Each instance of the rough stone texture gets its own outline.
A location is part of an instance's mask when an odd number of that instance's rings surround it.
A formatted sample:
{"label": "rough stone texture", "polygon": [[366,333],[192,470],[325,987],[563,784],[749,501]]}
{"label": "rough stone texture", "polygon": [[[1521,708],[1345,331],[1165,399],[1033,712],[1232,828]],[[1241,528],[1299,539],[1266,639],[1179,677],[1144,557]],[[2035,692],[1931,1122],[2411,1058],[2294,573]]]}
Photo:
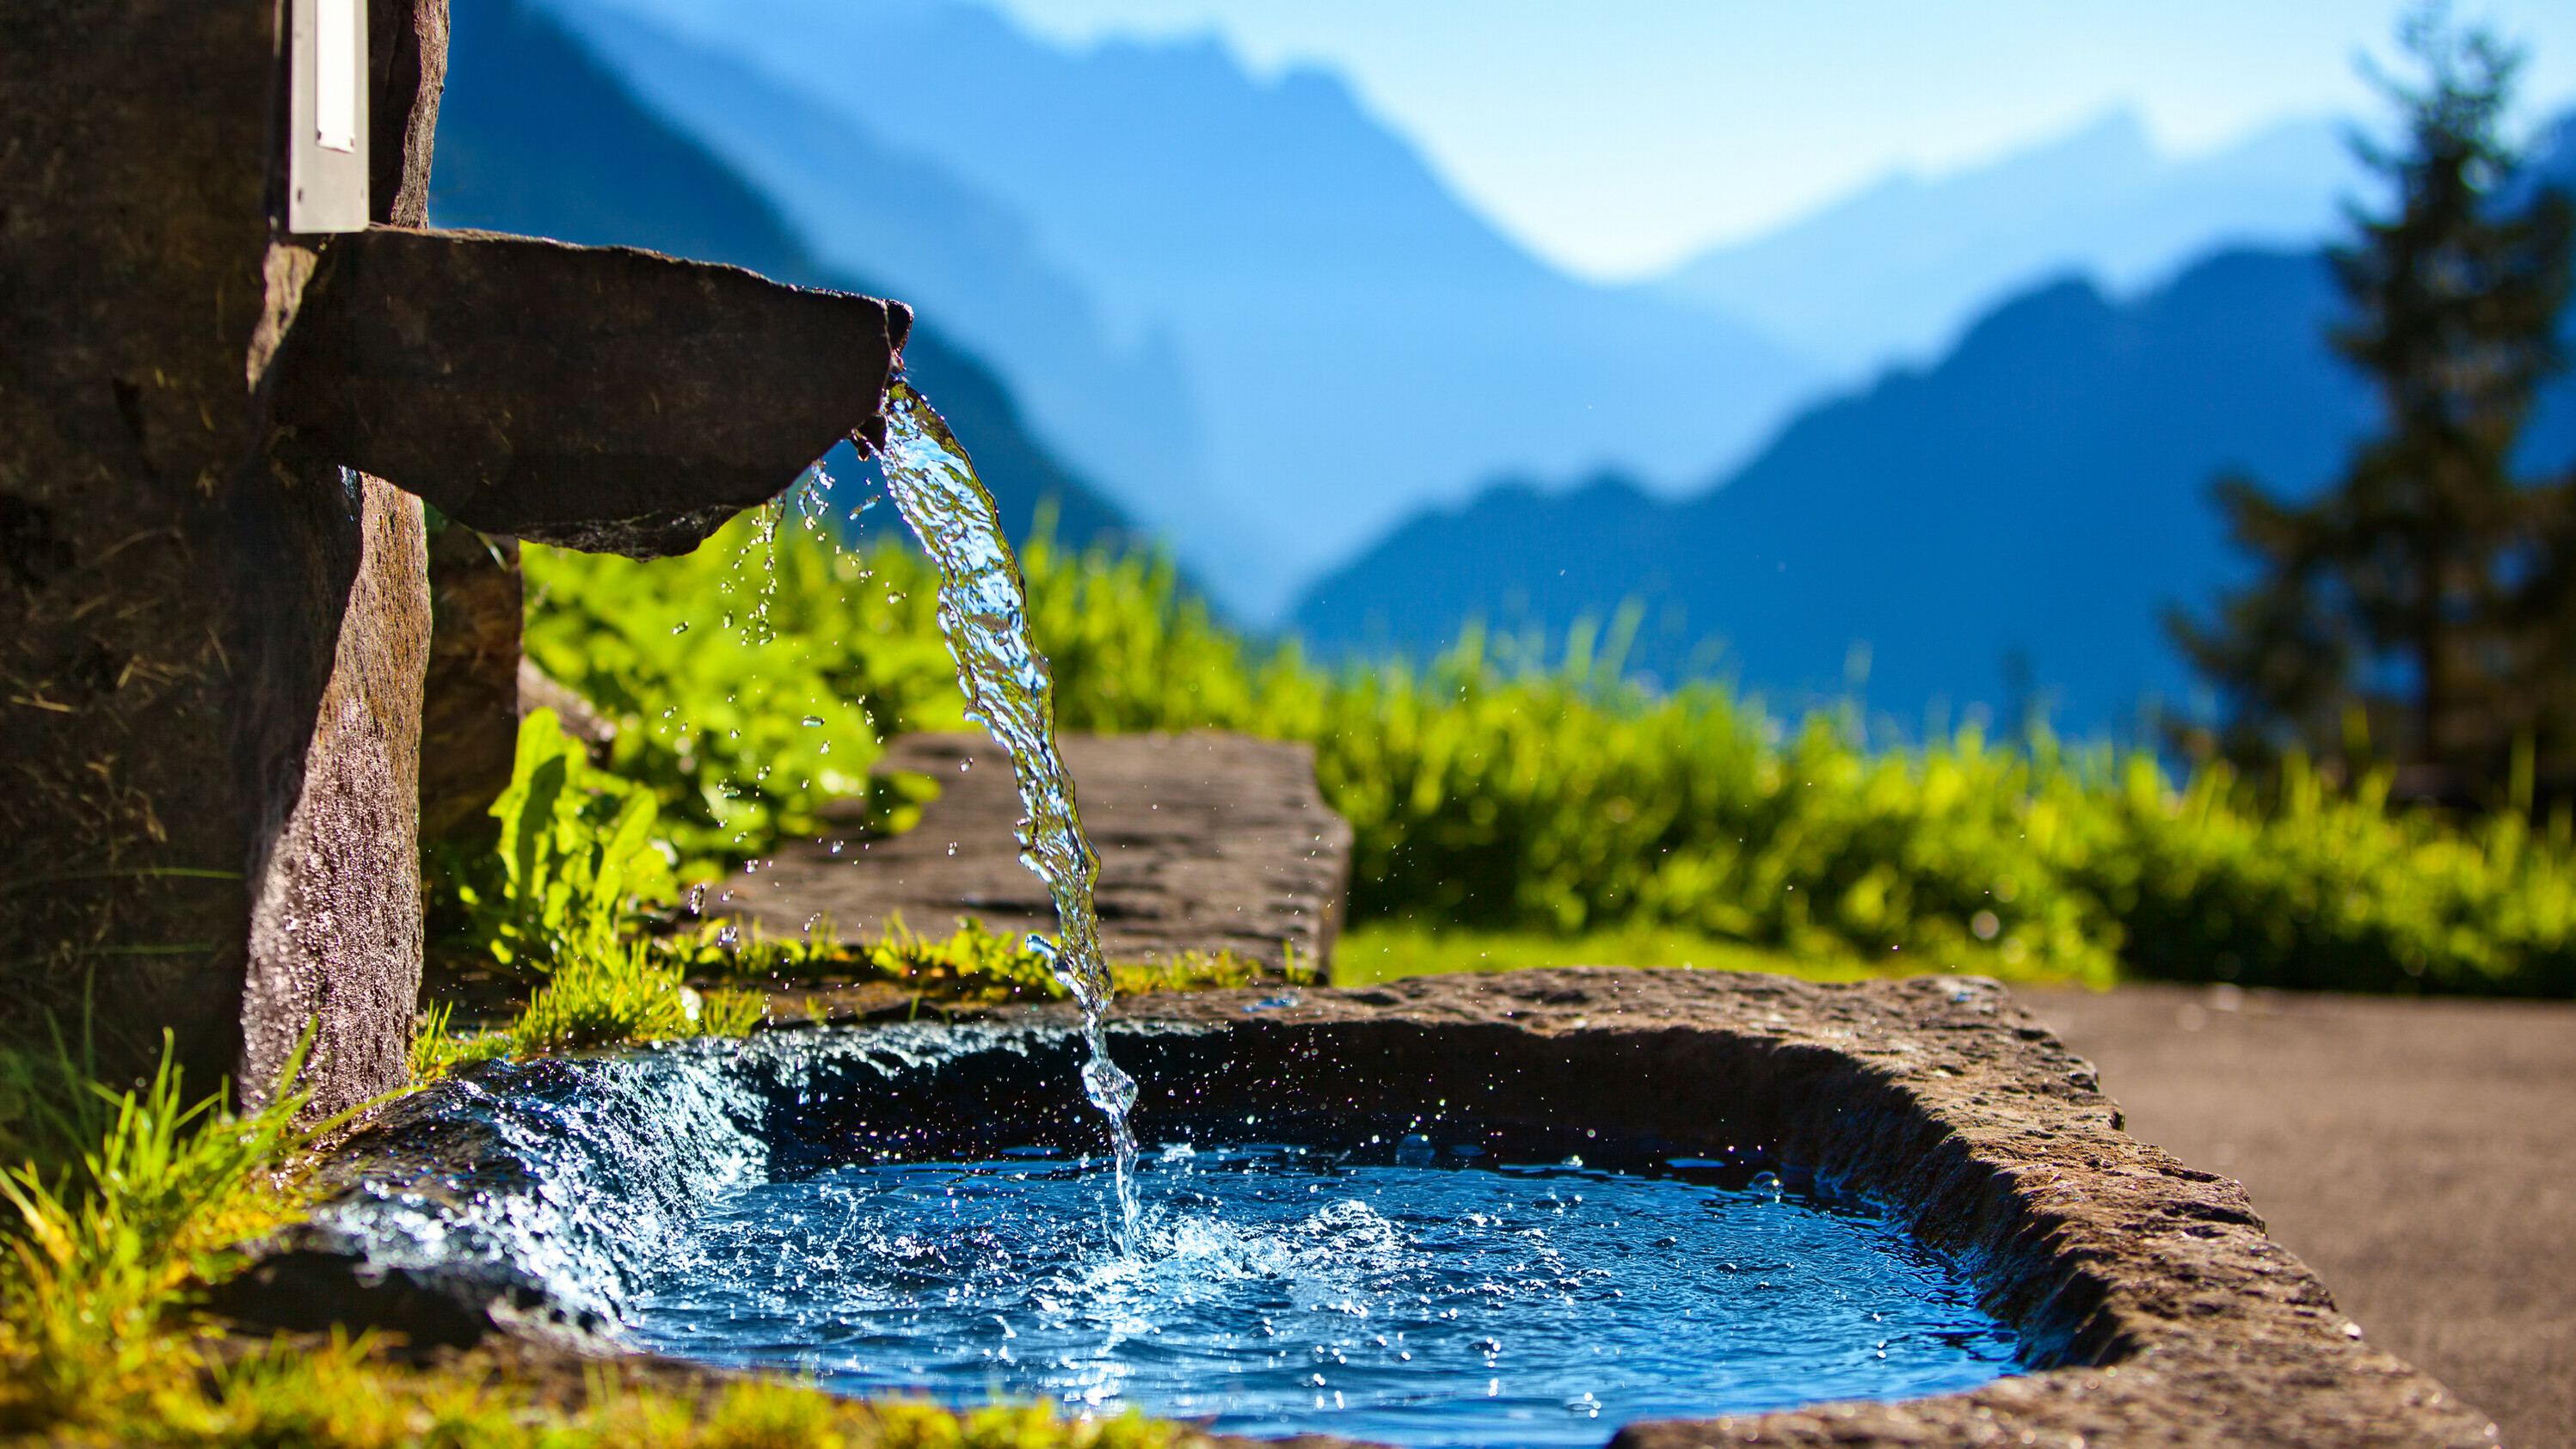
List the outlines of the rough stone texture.
{"label": "rough stone texture", "polygon": [[882,397],[911,318],[900,304],[776,284],[747,271],[622,248],[593,248],[485,233],[382,228],[341,240],[325,251],[282,352],[274,415],[299,449],[387,478],[476,530],[643,557],[689,551],[735,513],[778,495],[814,460],[856,430],[882,441]]}
{"label": "rough stone texture", "polygon": [[434,138],[445,76],[449,23],[447,0],[368,0],[371,105],[370,193],[374,222],[404,227],[425,227]]}
{"label": "rough stone texture", "polygon": [[241,708],[310,713],[315,698],[269,697],[263,706],[227,539],[276,502],[256,464],[260,428],[245,386],[245,362],[265,312],[273,6],[248,0],[174,0],[103,7],[67,0],[0,0],[0,308],[0,733],[9,742],[0,783],[0,1028],[41,1038],[47,1013],[77,1032],[88,1002],[105,1071],[121,1075],[147,1063],[166,1024],[198,1086],[234,1068],[252,867],[264,805],[234,763]]}
{"label": "rough stone texture", "polygon": [[428,566],[433,625],[424,691],[425,706],[419,783],[422,839],[490,840],[499,826],[487,813],[507,787],[514,766],[524,594],[516,540],[487,537],[461,524],[449,524],[430,540]]}
{"label": "rough stone texture", "polygon": [[[1160,962],[1185,951],[1228,952],[1271,965],[1328,963],[1350,868],[1351,828],[1320,799],[1310,746],[1210,732],[1116,736],[1064,734],[1059,749],[1077,784],[1080,815],[1102,863],[1097,893],[1104,948],[1116,960]],[[873,939],[896,913],[913,931],[941,935],[969,916],[998,932],[1055,931],[1055,912],[1042,882],[1017,859],[1016,825],[1022,815],[1008,755],[983,734],[900,736],[876,768],[879,773],[918,772],[941,788],[913,829],[895,838],[800,842],[726,890],[716,907],[792,935],[819,913],[849,939]]]}
{"label": "rough stone texture", "polygon": [[[343,465],[425,489],[477,478],[470,505],[574,541],[680,547],[709,510],[740,506],[757,471],[774,492],[796,472],[738,441],[775,427],[811,452],[877,413],[884,360],[901,338],[901,310],[655,258],[403,231],[337,239],[284,234],[281,138],[287,102],[275,0],[0,0],[0,506],[0,1011],[0,1036],[90,1035],[110,1079],[146,1071],[167,1029],[194,1087],[239,1070],[255,1097],[312,1011],[320,1011],[322,1099],[335,1102],[397,1081],[420,933],[412,829],[425,594],[417,506]],[[422,222],[446,35],[444,0],[370,0],[371,193],[382,223]],[[695,469],[708,447],[676,430],[716,423],[734,471]],[[299,430],[276,428],[278,388],[301,356],[288,396],[319,416]],[[476,432],[455,410],[475,405],[536,420]],[[805,424],[817,389],[842,386],[828,436]],[[709,312],[739,302],[769,330],[727,331]],[[331,392],[329,351],[355,347],[351,388]],[[435,375],[440,365],[488,368],[498,391]],[[654,468],[674,480],[633,495],[608,486]],[[631,456],[601,460],[622,406]],[[857,325],[827,367],[818,329]],[[421,445],[368,467],[385,435]],[[740,350],[762,336],[796,343],[765,359]],[[495,443],[528,454],[488,478]],[[482,485],[529,486],[522,506]],[[417,335],[384,343],[394,318]]]}
{"label": "rough stone texture", "polygon": [[362,477],[362,551],[339,629],[333,663],[313,723],[292,812],[257,870],[243,1005],[242,1081],[245,1097],[256,1104],[279,1082],[310,1022],[313,1034],[303,1077],[318,1113],[334,1113],[408,1081],[407,1043],[421,979],[422,915],[418,890],[388,889],[416,879],[419,858],[415,824],[424,674],[431,624],[420,501],[378,480]]}
{"label": "rough stone texture", "polygon": [[2193,1163],[2239,1178],[2274,1236],[2316,1270],[2373,1341],[2418,1364],[2498,1420],[2507,1443],[2528,1446],[2576,1445],[2576,1190],[2576,1004],[2404,999],[2137,984],[2106,992],[2017,993],[2073,1048],[2093,1060],[2129,1116],[2128,1131]]}

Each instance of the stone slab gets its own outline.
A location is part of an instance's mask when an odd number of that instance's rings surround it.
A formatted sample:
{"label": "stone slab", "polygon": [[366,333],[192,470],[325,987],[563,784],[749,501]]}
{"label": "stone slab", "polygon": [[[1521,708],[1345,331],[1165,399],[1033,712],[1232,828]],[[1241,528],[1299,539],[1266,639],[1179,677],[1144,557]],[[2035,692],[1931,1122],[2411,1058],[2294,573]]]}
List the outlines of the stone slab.
{"label": "stone slab", "polygon": [[[106,1079],[147,1075],[166,1038],[194,1093],[226,1076],[258,1102],[309,1027],[316,1043],[307,1080],[322,1111],[401,1085],[421,965],[416,788],[432,607],[420,497],[497,531],[646,553],[688,546],[736,509],[775,493],[844,432],[882,436],[881,391],[910,316],[899,305],[782,287],[743,272],[636,253],[422,230],[447,32],[445,0],[367,0],[370,231],[332,237],[289,235],[280,141],[290,104],[275,0],[93,5],[67,0],[0,0],[0,431],[0,879],[0,1041],[87,1037]],[[455,740],[456,713],[442,706],[434,746]]]}
{"label": "stone slab", "polygon": [[[1165,961],[1184,951],[1228,952],[1273,966],[1327,963],[1338,928],[1349,867],[1351,828],[1324,803],[1315,782],[1312,747],[1215,732],[1110,736],[1067,734],[1059,742],[1085,827],[1102,862],[1097,895],[1105,951],[1115,960]],[[1017,858],[1018,797],[1007,754],[983,734],[899,736],[876,770],[926,775],[941,788],[914,828],[898,837],[802,841],[728,886],[711,908],[758,921],[774,933],[795,934],[822,915],[847,939],[874,939],[897,914],[916,933],[943,934],[972,917],[998,932],[1055,932],[1054,908],[1040,881]]]}
{"label": "stone slab", "polygon": [[2576,1445],[2576,1152],[2576,1006],[2568,1003],[2426,1000],[2136,984],[2109,992],[2018,993],[2072,1048],[2096,1062],[2136,1136],[2241,1182],[2275,1237],[2313,1267],[2375,1342],[2430,1371],[2499,1421],[2506,1443],[2528,1446]]}

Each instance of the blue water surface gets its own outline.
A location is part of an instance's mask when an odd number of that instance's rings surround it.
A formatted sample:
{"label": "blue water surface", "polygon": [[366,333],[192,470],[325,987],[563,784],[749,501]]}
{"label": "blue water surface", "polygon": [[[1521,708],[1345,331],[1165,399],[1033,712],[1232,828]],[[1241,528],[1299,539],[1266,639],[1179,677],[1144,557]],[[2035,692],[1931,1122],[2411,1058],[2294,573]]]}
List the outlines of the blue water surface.
{"label": "blue water surface", "polygon": [[1041,1153],[992,1161],[876,1164],[726,1189],[643,1284],[626,1315],[643,1346],[708,1363],[804,1372],[837,1392],[921,1392],[961,1406],[1003,1397],[1056,1399],[1082,1412],[1142,1409],[1249,1436],[1321,1433],[1408,1446],[1598,1444],[1627,1421],[1754,1411],[1843,1398],[1903,1398],[1966,1389],[2012,1371],[2013,1343],[1954,1270],[1864,1209],[1783,1192],[1769,1176],[1732,1190],[1686,1165],[1646,1174],[1581,1166],[1494,1166],[1411,1139],[1391,1157],[1280,1145],[1169,1147],[1144,1165],[1141,1250],[1119,1254],[1102,1211],[1101,1170]]}

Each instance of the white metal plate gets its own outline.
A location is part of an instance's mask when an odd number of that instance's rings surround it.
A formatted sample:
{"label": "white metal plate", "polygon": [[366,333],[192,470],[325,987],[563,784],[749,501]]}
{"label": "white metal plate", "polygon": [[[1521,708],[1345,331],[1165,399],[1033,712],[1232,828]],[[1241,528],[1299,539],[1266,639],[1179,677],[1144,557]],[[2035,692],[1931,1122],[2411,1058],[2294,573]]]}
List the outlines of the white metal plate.
{"label": "white metal plate", "polygon": [[288,229],[297,233],[355,232],[365,229],[370,215],[365,0],[291,0],[289,179]]}

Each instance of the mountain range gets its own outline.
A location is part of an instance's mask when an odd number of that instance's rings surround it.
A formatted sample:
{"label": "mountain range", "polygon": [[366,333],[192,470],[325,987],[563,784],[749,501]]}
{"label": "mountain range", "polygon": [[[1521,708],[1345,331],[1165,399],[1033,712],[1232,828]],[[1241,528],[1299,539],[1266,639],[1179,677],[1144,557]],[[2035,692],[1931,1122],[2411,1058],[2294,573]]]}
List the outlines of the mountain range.
{"label": "mountain range", "polygon": [[1756,239],[1709,250],[1648,285],[1657,292],[1761,327],[1846,377],[1857,379],[1890,364],[1936,359],[1973,320],[2041,278],[2080,273],[2124,294],[2166,281],[2187,262],[2226,247],[2306,247],[2337,229],[2341,200],[2366,184],[2338,127],[2319,119],[2281,124],[2207,156],[2178,159],[2157,151],[2134,112],[2119,109],[2070,135],[1955,174],[1929,179],[1903,172]]}
{"label": "mountain range", "polygon": [[[2205,259],[2145,295],[2117,300],[2083,277],[2043,284],[1984,316],[1936,366],[1892,369],[1865,388],[1807,411],[1757,458],[1690,499],[1659,501],[1616,475],[1552,494],[1523,481],[1502,483],[1463,508],[1421,514],[1308,592],[1293,618],[1324,652],[1439,649],[1470,619],[1552,634],[1635,601],[1647,609],[1629,664],[1670,676],[1716,669],[1793,707],[1855,695],[1912,729],[1982,704],[2036,702],[2074,731],[2126,733],[2141,703],[2192,708],[2191,683],[2158,622],[2168,606],[2203,608],[2242,571],[2208,495],[2215,476],[2234,469],[2294,495],[2325,485],[2377,420],[2372,394],[2324,340],[2343,305],[2321,253],[2236,250]],[[2576,466],[2576,376],[2549,388],[2518,459],[2530,476]],[[2576,186],[2576,115],[2559,121],[2533,175]]]}
{"label": "mountain range", "polygon": [[[545,0],[649,105],[768,193],[819,255],[845,255],[994,364],[1065,453],[1176,550],[1238,618],[1274,621],[1301,585],[1426,501],[1458,499],[1500,469],[1572,470],[1610,461],[1672,486],[1746,455],[1821,379],[1815,366],[1751,328],[1647,292],[1578,282],[1531,256],[1462,204],[1411,147],[1364,111],[1340,79],[1312,69],[1258,78],[1215,41],[1111,42],[1077,50],[1037,41],[985,7],[947,0]],[[891,162],[934,204],[901,225],[937,224],[919,245],[892,238]]]}

